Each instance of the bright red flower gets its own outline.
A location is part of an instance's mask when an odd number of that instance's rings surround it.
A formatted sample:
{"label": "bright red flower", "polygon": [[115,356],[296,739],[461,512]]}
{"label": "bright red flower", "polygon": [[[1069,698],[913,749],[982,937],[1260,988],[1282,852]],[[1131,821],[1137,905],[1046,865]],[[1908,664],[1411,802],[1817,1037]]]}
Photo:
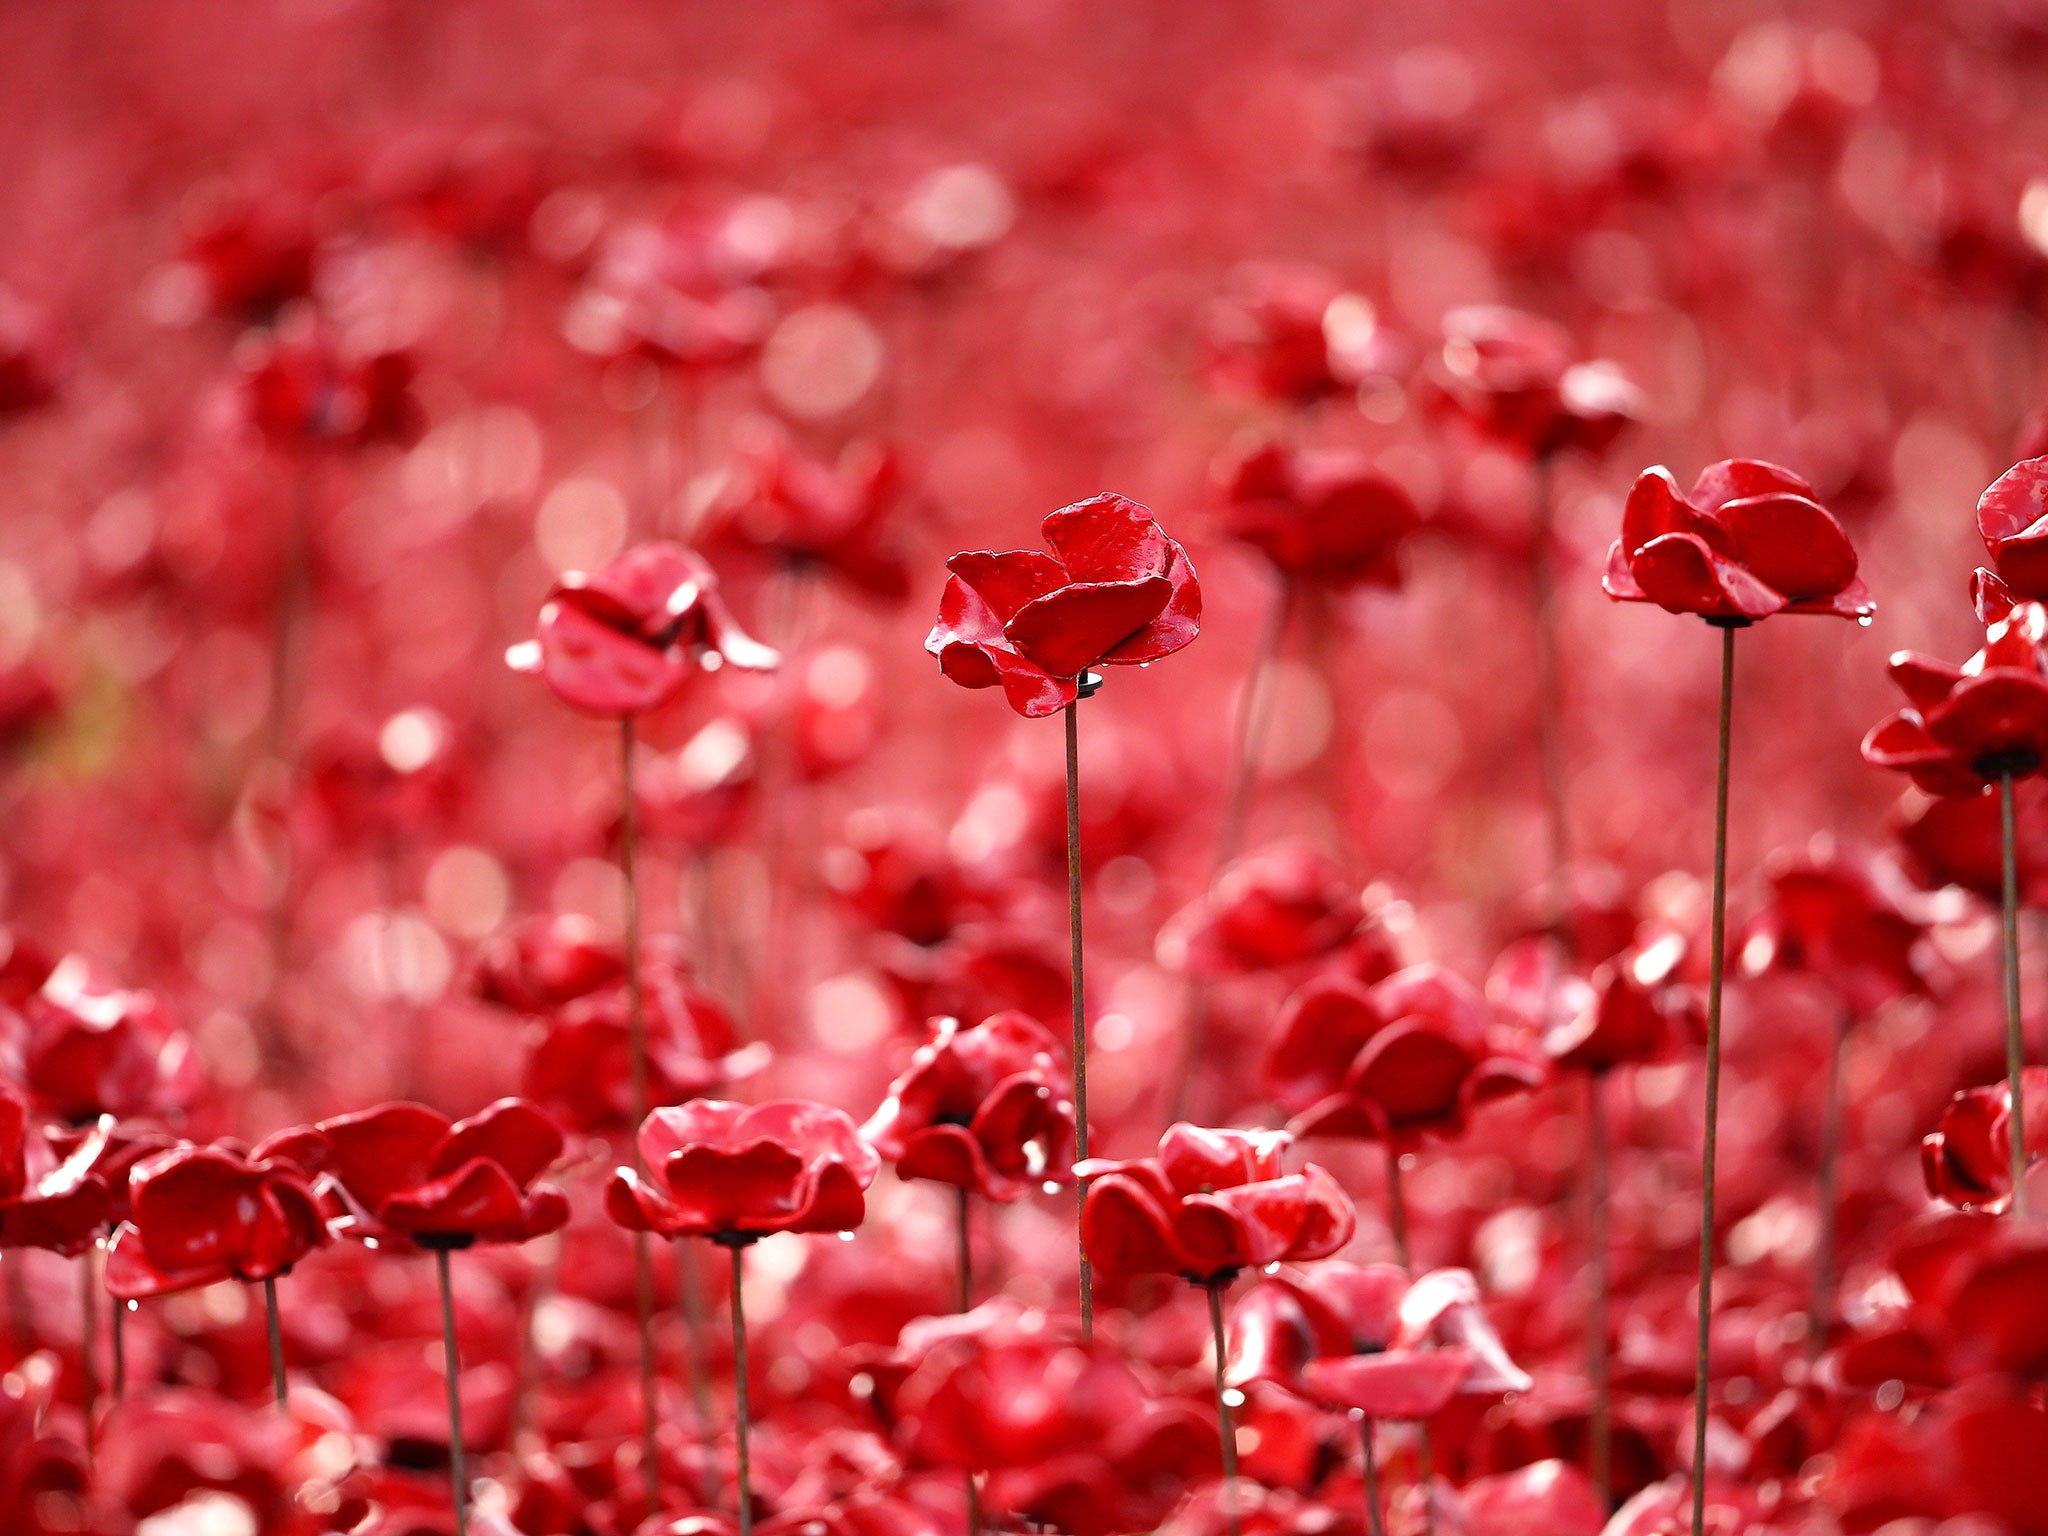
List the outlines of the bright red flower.
{"label": "bright red flower", "polygon": [[1276,1101],[1296,1116],[1291,1127],[1299,1134],[1358,1136],[1408,1145],[1426,1135],[1453,1137],[1463,1130],[1471,1110],[1486,1100],[1539,1085],[1545,1074],[1541,1061],[1489,1027],[1481,997],[1468,983],[1432,964],[1410,966],[1370,986],[1341,974],[1322,975],[1304,984],[1286,1003],[1278,1023],[1279,1037],[1266,1060],[1266,1082]]}
{"label": "bright red flower", "polygon": [[1624,507],[1622,534],[1611,549],[1603,586],[1609,596],[1620,601],[1653,602],[1670,612],[1747,623],[1784,611],[1867,619],[1876,608],[1859,576],[1856,553],[1834,517],[1816,502],[1812,485],[1787,469],[1757,460],[1723,460],[1703,468],[1689,495],[1681,494],[1670,471],[1659,465],[1639,474]]}
{"label": "bright red flower", "polygon": [[1928,923],[1910,908],[1918,905],[1890,865],[1830,851],[1776,857],[1772,862],[1770,903],[1751,924],[1738,950],[1747,974],[1791,970],[1820,976],[1833,986],[1857,1017],[1866,1017],[1898,997],[1929,994],[1936,960],[1927,936]]}
{"label": "bright red flower", "polygon": [[970,689],[1000,686],[1013,709],[1029,718],[1050,715],[1076,700],[1080,675],[1097,666],[1147,664],[1186,646],[1199,632],[1201,601],[1196,575],[1182,547],[1163,532],[1148,509],[1119,495],[1106,493],[1048,514],[1041,527],[1051,553],[971,551],[953,555],[937,621],[924,643],[948,678]]}
{"label": "bright red flower", "polygon": [[1983,493],[1977,507],[1978,527],[1999,579],[2017,597],[2032,601],[2048,600],[2048,456],[2026,459],[2010,468]]}
{"label": "bright red flower", "polygon": [[2039,773],[2048,761],[2048,609],[2037,603],[2022,603],[1987,627],[1984,646],[1960,668],[1913,652],[1897,652],[1889,661],[1890,674],[1909,700],[1908,705],[1874,726],[1861,745],[1864,758],[1873,765],[1904,771],[1928,794],[1962,797],[1979,795],[2006,773],[2021,778]]}
{"label": "bright red flower", "polygon": [[1281,1154],[1291,1139],[1286,1133],[1209,1129],[1178,1122],[1165,1131],[1155,1157],[1128,1160],[1090,1159],[1075,1166],[1076,1176],[1091,1180],[1081,1222],[1083,1243],[1091,1263],[1107,1275],[1178,1274],[1200,1285],[1223,1281],[1243,1268],[1326,1257],[1351,1240],[1357,1218],[1350,1199],[1326,1171],[1312,1163],[1295,1175],[1285,1174]]}
{"label": "bright red flower", "polygon": [[540,610],[536,639],[511,647],[506,660],[515,671],[538,675],[564,703],[595,716],[617,718],[646,713],[670,701],[696,672],[728,665],[748,670],[772,670],[781,660],[776,652],[747,636],[724,603],[716,574],[700,556],[678,544],[659,541],[635,547],[594,573],[570,572],[557,581]]}
{"label": "bright red flower", "polygon": [[1445,341],[1431,380],[1443,397],[1484,432],[1536,459],[1569,449],[1600,453],[1642,414],[1641,393],[1611,363],[1575,363],[1571,337],[1561,326],[1505,306],[1481,305],[1453,309],[1444,318]]}
{"label": "bright red flower", "polygon": [[[1922,1172],[1929,1195],[1962,1208],[2004,1211],[2011,1199],[2010,1089],[2003,1081],[1959,1091],[1944,1109],[1937,1128],[1921,1142]],[[2028,1132],[2028,1163],[2048,1152],[2048,1067],[2025,1067],[2022,1073],[2023,1108]]]}
{"label": "bright red flower", "polygon": [[737,1245],[777,1232],[837,1232],[859,1227],[865,1215],[864,1192],[879,1171],[880,1160],[845,1113],[822,1104],[787,1099],[749,1106],[724,1101],[698,1100],[652,1111],[639,1129],[639,1146],[649,1174],[618,1168],[605,1189],[605,1210],[622,1226],[669,1236],[698,1235]]}
{"label": "bright red flower", "polygon": [[379,1244],[410,1244],[429,1249],[460,1249],[476,1243],[517,1243],[552,1232],[566,1223],[569,1206],[560,1190],[536,1181],[563,1154],[562,1134],[537,1107],[508,1097],[459,1122],[417,1103],[393,1102],[278,1134],[253,1149],[252,1160],[286,1162],[307,1174],[336,1216],[331,1225],[337,1235]]}
{"label": "bright red flower", "polygon": [[280,1276],[328,1238],[325,1221],[311,1185],[297,1170],[281,1162],[253,1160],[227,1148],[190,1146],[159,1154],[135,1166],[129,1180],[130,1218],[116,1233],[107,1261],[106,1286],[120,1301],[135,1300],[230,1280],[257,1281]]}
{"label": "bright red flower", "polygon": [[1510,1360],[1485,1312],[1475,1279],[1464,1269],[1433,1270],[1413,1278],[1397,1265],[1353,1265],[1335,1261],[1301,1275],[1264,1278],[1241,1298],[1234,1313],[1227,1379],[1236,1387],[1262,1380],[1372,1418],[1412,1419],[1433,1416],[1461,1393],[1494,1394],[1527,1390],[1532,1380]]}
{"label": "bright red flower", "polygon": [[113,1215],[113,1204],[105,1177],[98,1169],[107,1140],[104,1127],[81,1138],[66,1154],[55,1140],[30,1128],[28,1103],[12,1092],[0,1087],[0,1249],[34,1247],[76,1256],[103,1236]]}
{"label": "bright red flower", "polygon": [[924,1178],[955,1185],[999,1202],[1015,1201],[1046,1181],[1066,1178],[1074,1135],[1074,1110],[1068,1078],[1058,1063],[1058,1045],[1048,1028],[1015,1011],[998,1014],[968,1028],[951,1017],[931,1021],[931,1034],[861,1132],[879,1154],[895,1163],[900,1178]]}
{"label": "bright red flower", "polygon": [[1285,577],[1339,586],[1360,583],[1390,587],[1400,584],[1399,547],[1423,522],[1406,488],[1376,467],[1368,456],[1349,449],[1295,449],[1269,442],[1239,460],[1226,474],[1223,526],[1228,535],[1261,551]]}

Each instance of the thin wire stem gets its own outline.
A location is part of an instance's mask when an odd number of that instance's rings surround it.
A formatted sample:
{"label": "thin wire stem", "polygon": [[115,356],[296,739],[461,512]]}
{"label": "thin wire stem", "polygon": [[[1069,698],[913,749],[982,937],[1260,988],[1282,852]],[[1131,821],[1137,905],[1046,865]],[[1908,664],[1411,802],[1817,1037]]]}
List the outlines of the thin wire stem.
{"label": "thin wire stem", "polygon": [[80,1353],[82,1403],[88,1463],[95,1457],[97,1440],[97,1401],[99,1393],[98,1367],[96,1358],[97,1326],[97,1293],[96,1258],[98,1250],[96,1246],[86,1250],[79,1258],[81,1322]]}
{"label": "thin wire stem", "polygon": [[1708,996],[1700,1241],[1693,1439],[1691,1521],[1692,1536],[1704,1536],[1713,1264],[1715,1241],[1715,1177],[1721,1054],[1720,1047],[1725,951],[1727,837],[1735,644],[1735,626],[1723,626],[1718,731]]}
{"label": "thin wire stem", "polygon": [[449,1419],[451,1486],[457,1536],[466,1536],[468,1495],[460,1398],[460,1366],[450,1272],[450,1252],[443,1247],[435,1250],[443,1326],[446,1387]]}
{"label": "thin wire stem", "polygon": [[1370,1536],[1385,1536],[1379,1474],[1375,1446],[1375,1426],[1372,1418],[1360,1416],[1359,1421],[1363,1476],[1363,1495]]}
{"label": "thin wire stem", "polygon": [[125,1324],[129,1303],[114,1297],[110,1312],[110,1335],[112,1354],[112,1382],[111,1395],[114,1403],[119,1404],[125,1397],[127,1371],[126,1367]]}
{"label": "thin wire stem", "polygon": [[[1089,1157],[1089,1129],[1087,1076],[1087,1031],[1084,995],[1077,700],[1064,707],[1067,832],[1067,862],[1070,945],[1073,1077],[1076,1118],[1076,1161]],[[1078,1255],[1080,1317],[1084,1339],[1092,1339],[1094,1332],[1091,1271],[1085,1248]],[[1077,1212],[1085,1206],[1090,1181],[1077,1178]]]}
{"label": "thin wire stem", "polygon": [[[621,819],[620,860],[624,891],[624,943],[628,1001],[631,1100],[635,1167],[645,1172],[636,1134],[648,1114],[648,1075],[645,1036],[645,1003],[640,961],[641,917],[637,870],[638,834],[635,777],[636,719],[630,714],[621,717],[620,746]],[[637,1230],[633,1236],[641,1409],[641,1481],[649,1516],[660,1510],[657,1378],[654,1332],[654,1284],[650,1234]]]}
{"label": "thin wire stem", "polygon": [[264,1278],[263,1284],[270,1363],[275,1401],[281,1412],[288,1409],[288,1387],[276,1280],[275,1276]]}
{"label": "thin wire stem", "polygon": [[1206,1283],[1215,1363],[1215,1390],[1224,1481],[1224,1504],[1230,1536],[1239,1536],[1240,1524],[1237,1503],[1237,1460],[1235,1435],[1226,1386],[1227,1348],[1222,1299],[1229,1278],[1221,1277]]}
{"label": "thin wire stem", "polygon": [[1385,1146],[1389,1227],[1396,1251],[1397,1261],[1404,1270],[1412,1270],[1406,1202],[1401,1165],[1402,1153],[1391,1139]]}
{"label": "thin wire stem", "polygon": [[2024,1048],[2022,1028],[2014,778],[2009,769],[2000,775],[2002,865],[2003,967],[2009,1118],[2011,1210],[2016,1222],[2027,1220],[2025,1181],[2027,1157],[2024,1122],[2023,1076]]}
{"label": "thin wire stem", "polygon": [[731,1311],[735,1368],[736,1430],[736,1497],[739,1536],[751,1536],[753,1517],[750,1486],[749,1395],[747,1338],[743,1302],[743,1247],[736,1243],[731,1246]]}
{"label": "thin wire stem", "polygon": [[[966,1313],[973,1308],[973,1276],[970,1216],[971,1212],[970,1193],[966,1186],[956,1186],[957,1277],[958,1281],[957,1312]],[[963,1471],[967,1536],[980,1536],[982,1520],[975,1472],[971,1468]]]}
{"label": "thin wire stem", "polygon": [[1609,1195],[1611,1172],[1611,1142],[1605,1098],[1605,1074],[1593,1073],[1587,1076],[1589,1157],[1588,1260],[1591,1285],[1587,1324],[1589,1377],[1593,1395],[1589,1428],[1593,1482],[1603,1512],[1612,1509],[1612,1412],[1608,1325],[1610,1300]]}

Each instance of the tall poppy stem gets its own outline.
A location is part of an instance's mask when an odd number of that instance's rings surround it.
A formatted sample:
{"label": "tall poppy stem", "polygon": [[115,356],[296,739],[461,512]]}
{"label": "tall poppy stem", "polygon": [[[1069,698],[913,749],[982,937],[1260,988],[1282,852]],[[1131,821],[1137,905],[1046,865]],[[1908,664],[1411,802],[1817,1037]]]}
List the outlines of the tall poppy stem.
{"label": "tall poppy stem", "polygon": [[[963,1185],[956,1187],[957,1202],[956,1206],[957,1268],[958,1285],[957,1310],[962,1313],[972,1310],[973,1282],[970,1218],[970,1191]],[[980,1536],[982,1524],[978,1489],[974,1469],[963,1471],[967,1536]]]}
{"label": "tall poppy stem", "polygon": [[264,1278],[263,1284],[270,1363],[275,1401],[281,1412],[287,1410],[288,1398],[287,1377],[275,1276]]}
{"label": "tall poppy stem", "polygon": [[1727,836],[1736,624],[1723,624],[1718,731],[1708,995],[1701,1213],[1692,1468],[1691,1536],[1704,1536],[1713,1264],[1715,1240],[1715,1176],[1721,1055],[1720,1046],[1725,950]]}
{"label": "tall poppy stem", "polygon": [[1370,1536],[1385,1536],[1382,1508],[1382,1498],[1375,1445],[1375,1425],[1372,1418],[1360,1415],[1359,1420],[1363,1477],[1363,1495]]}
{"label": "tall poppy stem", "polygon": [[1240,1526],[1237,1502],[1237,1460],[1235,1435],[1226,1385],[1227,1347],[1223,1311],[1222,1296],[1229,1277],[1218,1277],[1206,1283],[1215,1361],[1215,1390],[1224,1481],[1224,1502],[1229,1536],[1239,1536]]}
{"label": "tall poppy stem", "polygon": [[734,1356],[736,1419],[736,1498],[739,1536],[751,1536],[753,1519],[750,1487],[749,1396],[747,1339],[743,1300],[743,1246],[735,1242],[730,1246],[731,1264],[731,1310]]}
{"label": "tall poppy stem", "polygon": [[460,1398],[460,1368],[450,1270],[450,1252],[445,1248],[436,1248],[435,1252],[443,1325],[446,1387],[449,1419],[451,1485],[457,1536],[466,1536],[468,1495]]}
{"label": "tall poppy stem", "polygon": [[110,1337],[112,1353],[112,1399],[117,1405],[125,1399],[126,1374],[125,1324],[129,1303],[116,1298],[110,1310]]}
{"label": "tall poppy stem", "polygon": [[1610,1303],[1609,1204],[1611,1154],[1604,1074],[1592,1073],[1587,1076],[1589,1156],[1588,1258],[1590,1291],[1587,1325],[1589,1374],[1592,1396],[1589,1428],[1591,1468],[1595,1490],[1603,1511],[1611,1509],[1612,1479],[1612,1412],[1608,1325]]}
{"label": "tall poppy stem", "polygon": [[80,1354],[81,1376],[81,1395],[88,1462],[92,1460],[96,1454],[97,1431],[96,1419],[99,1384],[96,1353],[98,1281],[95,1260],[98,1249],[94,1247],[86,1250],[79,1259],[81,1319]]}
{"label": "tall poppy stem", "polygon": [[[1087,1031],[1084,1000],[1083,947],[1077,699],[1064,708],[1067,833],[1067,860],[1070,948],[1073,1080],[1076,1115],[1076,1148],[1077,1162],[1089,1157],[1089,1129],[1087,1083]],[[1084,1339],[1093,1338],[1092,1275],[1086,1252],[1079,1244],[1078,1213],[1084,1208],[1090,1181],[1077,1178],[1077,1238],[1080,1318]]]}
{"label": "tall poppy stem", "polygon": [[[1237,713],[1237,728],[1219,831],[1217,851],[1210,883],[1240,855],[1245,838],[1259,756],[1270,712],[1271,672],[1281,651],[1293,606],[1293,582],[1282,576],[1250,662]],[[1211,1016],[1210,980],[1201,974],[1190,974],[1181,1049],[1168,1101],[1168,1121],[1183,1119],[1192,1081],[1205,1047]]]}
{"label": "tall poppy stem", "polygon": [[2000,773],[2000,795],[2002,855],[2003,969],[2009,1114],[2011,1208],[2015,1221],[2025,1221],[2027,1216],[2024,1184],[2027,1156],[2024,1121],[2023,1080],[2024,1043],[2022,1031],[2014,777],[2010,767]]}
{"label": "tall poppy stem", "polygon": [[[621,718],[621,805],[620,860],[624,892],[624,942],[628,1003],[631,1098],[635,1167],[644,1174],[636,1133],[648,1114],[648,1079],[645,1034],[645,1005],[640,960],[641,920],[637,870],[637,808],[635,781],[636,720],[630,713]],[[654,1285],[650,1234],[636,1230],[633,1236],[641,1402],[641,1477],[648,1514],[659,1512],[658,1412],[653,1321]]]}
{"label": "tall poppy stem", "polygon": [[1853,1017],[1845,1004],[1838,1018],[1831,1043],[1816,1193],[1818,1222],[1812,1290],[1808,1305],[1808,1358],[1817,1359],[1824,1350],[1834,1313],[1839,1213],[1839,1170],[1845,1115],[1845,1071],[1846,1049]]}
{"label": "tall poppy stem", "polygon": [[1406,1203],[1401,1166],[1402,1154],[1395,1142],[1389,1140],[1386,1145],[1386,1173],[1389,1226],[1398,1262],[1404,1270],[1412,1270]]}

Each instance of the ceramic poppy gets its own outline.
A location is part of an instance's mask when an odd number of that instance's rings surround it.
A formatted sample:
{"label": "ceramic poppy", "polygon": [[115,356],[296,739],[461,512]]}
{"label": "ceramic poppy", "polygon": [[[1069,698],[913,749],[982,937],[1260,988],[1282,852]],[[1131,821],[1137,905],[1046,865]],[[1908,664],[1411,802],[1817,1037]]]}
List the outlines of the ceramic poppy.
{"label": "ceramic poppy", "polygon": [[1671,472],[1660,465],[1643,471],[1631,489],[1624,508],[1622,535],[1611,548],[1603,588],[1615,600],[1654,603],[1670,612],[1732,623],[1756,621],[1780,612],[1821,614],[1864,620],[1876,609],[1859,575],[1857,555],[1835,518],[1817,502],[1811,485],[1792,471],[1759,460],[1718,461],[1702,470],[1689,493],[1681,493]]}
{"label": "ceramic poppy", "polygon": [[622,718],[652,711],[674,698],[692,676],[727,664],[745,670],[772,670],[781,660],[776,652],[749,637],[732,617],[711,567],[693,551],[668,541],[638,545],[594,573],[570,572],[557,581],[542,605],[534,639],[511,647],[506,662],[516,671],[540,676],[563,702],[595,717]]}
{"label": "ceramic poppy", "polygon": [[1286,577],[1340,587],[1358,584],[1392,587],[1400,583],[1399,548],[1423,523],[1409,492],[1361,453],[1343,449],[1295,449],[1268,443],[1241,458],[1224,476],[1222,528],[1229,536],[1260,551]]}
{"label": "ceramic poppy", "polygon": [[110,1293],[125,1302],[230,1280],[259,1281],[282,1275],[327,1239],[326,1223],[308,1180],[288,1164],[255,1161],[227,1148],[194,1146],[155,1155],[136,1166],[129,1177],[130,1219],[116,1233],[107,1261],[106,1282]]}
{"label": "ceramic poppy", "polygon": [[1182,547],[1163,532],[1149,510],[1123,497],[1106,493],[1048,514],[1041,529],[1049,551],[971,551],[953,555],[937,621],[924,644],[949,679],[970,689],[1000,686],[1012,708],[1028,717],[1048,716],[1076,700],[1080,675],[1100,666],[1148,664],[1184,647],[1200,631],[1201,597],[1194,571]]}
{"label": "ceramic poppy", "polygon": [[2048,608],[2024,602],[1987,627],[1984,647],[1960,668],[1913,652],[1899,652],[1890,659],[1889,672],[1909,704],[1873,727],[1861,746],[1864,758],[1873,765],[1906,772],[1921,789],[1938,796],[1978,796],[2007,773],[2019,779],[2037,774],[2048,764]]}

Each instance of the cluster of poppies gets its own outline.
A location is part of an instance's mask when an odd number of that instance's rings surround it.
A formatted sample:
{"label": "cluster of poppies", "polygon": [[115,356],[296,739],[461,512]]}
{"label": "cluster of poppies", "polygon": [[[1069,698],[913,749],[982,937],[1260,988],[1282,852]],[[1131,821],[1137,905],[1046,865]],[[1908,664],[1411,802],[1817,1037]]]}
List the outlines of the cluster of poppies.
{"label": "cluster of poppies", "polygon": [[2048,367],[2048,21],[2026,2],[1839,5],[1815,21],[1696,3],[1356,7],[1316,0],[748,6],[627,0],[242,5],[0,7],[6,219],[0,221],[0,1533],[105,1536],[2048,1536]]}

